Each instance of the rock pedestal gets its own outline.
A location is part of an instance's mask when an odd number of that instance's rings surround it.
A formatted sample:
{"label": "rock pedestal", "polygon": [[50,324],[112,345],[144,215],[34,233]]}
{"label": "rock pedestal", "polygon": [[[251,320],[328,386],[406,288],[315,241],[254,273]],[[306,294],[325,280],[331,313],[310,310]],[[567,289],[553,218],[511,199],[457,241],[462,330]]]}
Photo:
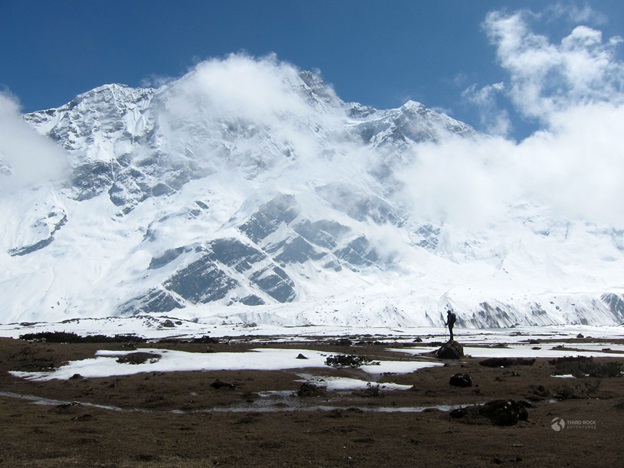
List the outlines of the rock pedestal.
{"label": "rock pedestal", "polygon": [[435,353],[435,357],[442,359],[459,359],[464,357],[463,348],[458,342],[454,341],[449,341],[441,346]]}

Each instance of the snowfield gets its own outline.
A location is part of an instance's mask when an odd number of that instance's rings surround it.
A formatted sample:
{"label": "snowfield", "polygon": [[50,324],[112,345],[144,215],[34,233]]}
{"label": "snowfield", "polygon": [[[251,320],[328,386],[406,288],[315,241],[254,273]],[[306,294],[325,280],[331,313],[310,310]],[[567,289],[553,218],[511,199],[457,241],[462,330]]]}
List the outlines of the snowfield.
{"label": "snowfield", "polygon": [[[426,354],[436,350],[441,342],[448,340],[448,334],[440,327],[431,328],[301,327],[226,325],[213,325],[169,319],[166,326],[151,317],[143,318],[115,318],[76,320],[64,323],[47,323],[0,325],[0,336],[16,338],[27,333],[58,331],[76,333],[83,336],[124,334],[130,330],[137,336],[153,340],[168,338],[185,339],[208,336],[222,340],[235,340],[244,338],[247,342],[261,342],[268,346],[243,353],[191,353],[139,345],[135,351],[99,351],[95,358],[71,362],[51,372],[10,372],[15,376],[36,380],[68,379],[77,374],[83,377],[121,376],[147,372],[162,372],[232,370],[330,369],[324,362],[331,353],[307,349],[287,349],[271,348],[269,343],[305,342],[347,336],[354,340],[378,341],[384,343],[387,350],[413,355],[417,360],[403,361],[382,361],[378,363],[363,365],[359,368],[371,377],[369,381],[337,381],[323,377],[325,386],[330,389],[359,388],[378,379],[381,375],[410,373],[423,368],[442,365],[439,361],[427,357]],[[462,343],[466,355],[479,358],[494,357],[539,357],[552,358],[568,356],[624,357],[624,327],[584,326],[558,326],[554,327],[521,327],[510,329],[455,329],[455,339]],[[119,358],[137,352],[151,354],[142,364],[118,362]],[[318,383],[320,378],[306,373],[305,381]],[[403,389],[392,385],[387,389]],[[585,343],[580,337],[592,339]],[[296,358],[301,354],[307,359]]]}
{"label": "snowfield", "polygon": [[[1,115],[10,130],[0,144],[0,323],[47,322],[110,317],[178,317],[186,328],[195,320],[205,324],[280,327],[441,327],[447,308],[458,312],[460,327],[473,328],[572,325],[618,326],[624,323],[624,232],[618,218],[601,217],[610,198],[598,189],[578,195],[576,178],[555,177],[558,167],[565,176],[567,163],[554,153],[549,163],[533,159],[537,150],[558,135],[541,132],[520,145],[481,135],[469,126],[410,100],[397,109],[381,110],[341,100],[319,76],[275,60],[235,56],[201,63],[187,75],[153,90],[114,84],[98,87],[57,108],[23,115],[10,108]],[[596,193],[602,210],[576,210],[590,205]],[[232,88],[230,82],[247,83],[250,89]]]}

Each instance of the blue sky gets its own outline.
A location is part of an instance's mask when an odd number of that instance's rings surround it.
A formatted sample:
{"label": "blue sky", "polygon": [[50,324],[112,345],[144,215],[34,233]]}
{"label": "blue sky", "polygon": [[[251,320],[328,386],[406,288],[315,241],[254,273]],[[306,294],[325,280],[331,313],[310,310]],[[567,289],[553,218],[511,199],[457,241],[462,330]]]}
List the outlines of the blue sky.
{"label": "blue sky", "polygon": [[[230,0],[226,1],[110,0],[0,0],[0,88],[13,94],[19,101],[24,112],[60,106],[79,94],[102,84],[114,82],[137,86],[166,77],[180,77],[199,61],[243,51],[257,57],[275,53],[277,57],[302,69],[318,69],[342,99],[382,108],[398,107],[409,98],[439,109],[482,130],[502,133],[521,139],[541,126],[540,116],[524,109],[512,95],[513,65],[504,66],[500,51],[501,39],[492,39],[492,28],[485,25],[488,12],[497,11],[509,16],[520,10],[532,10],[523,18],[534,33],[542,35],[556,45],[580,24],[601,32],[603,42],[624,33],[624,3],[619,0],[596,0],[590,3],[574,2],[475,0],[418,1],[414,0]],[[616,57],[621,57],[623,46],[609,49]],[[493,116],[505,116],[506,124],[495,123]]]}

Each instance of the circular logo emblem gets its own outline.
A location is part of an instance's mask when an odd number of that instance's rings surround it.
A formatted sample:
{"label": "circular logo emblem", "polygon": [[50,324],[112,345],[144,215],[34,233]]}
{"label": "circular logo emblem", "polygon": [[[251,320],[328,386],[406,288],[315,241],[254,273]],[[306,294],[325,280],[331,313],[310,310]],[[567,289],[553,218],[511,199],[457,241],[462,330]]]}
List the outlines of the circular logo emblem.
{"label": "circular logo emblem", "polygon": [[554,431],[558,432],[564,429],[566,424],[564,419],[559,417],[555,417],[551,422],[551,426]]}

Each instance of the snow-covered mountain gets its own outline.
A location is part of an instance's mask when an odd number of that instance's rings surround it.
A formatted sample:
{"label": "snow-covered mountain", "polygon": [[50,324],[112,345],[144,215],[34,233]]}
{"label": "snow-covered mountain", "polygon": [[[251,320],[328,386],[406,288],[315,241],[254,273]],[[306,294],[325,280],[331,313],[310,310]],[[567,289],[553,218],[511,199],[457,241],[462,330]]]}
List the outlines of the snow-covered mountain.
{"label": "snow-covered mountain", "polygon": [[398,109],[380,110],[340,100],[319,76],[276,61],[234,57],[223,61],[205,62],[180,79],[153,89],[108,84],[83,94],[61,107],[23,115],[24,121],[38,133],[62,148],[62,177],[13,184],[15,157],[0,151],[0,176],[9,190],[0,191],[0,291],[0,322],[45,321],[143,313],[241,323],[426,326],[441,325],[448,306],[457,310],[461,325],[478,327],[575,323],[624,324],[624,231],[557,214],[533,200],[516,200],[483,224],[458,223],[443,210],[419,210],[432,200],[415,198],[410,174],[417,174],[424,157],[442,143],[455,142],[460,149],[487,139],[469,126],[410,100]]}

